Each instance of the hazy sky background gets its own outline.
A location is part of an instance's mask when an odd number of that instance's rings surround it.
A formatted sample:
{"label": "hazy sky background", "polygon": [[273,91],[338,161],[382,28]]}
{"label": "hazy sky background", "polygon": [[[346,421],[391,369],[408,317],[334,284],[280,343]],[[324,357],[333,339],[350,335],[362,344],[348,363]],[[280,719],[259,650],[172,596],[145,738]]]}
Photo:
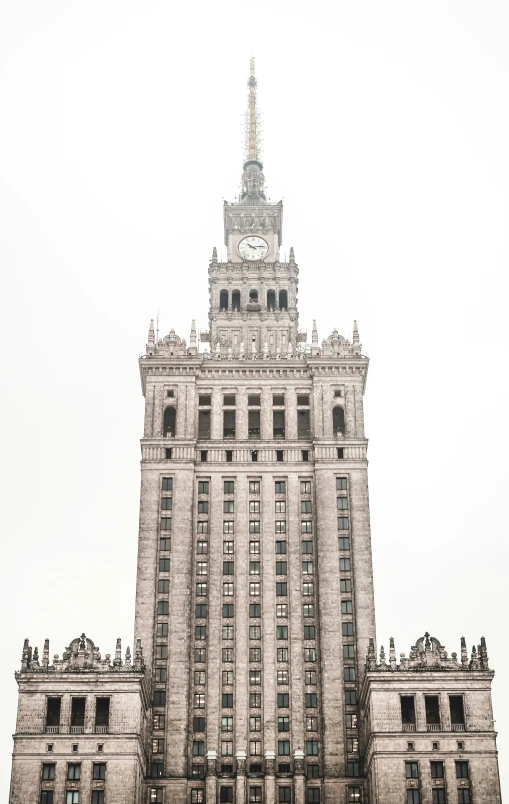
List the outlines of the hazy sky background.
{"label": "hazy sky background", "polygon": [[0,664],[3,713],[0,739],[1,801],[7,799],[16,705],[14,670],[19,668],[24,636],[40,648],[48,636],[52,656],[84,630],[104,652],[113,652],[117,635],[132,648],[140,458],[143,411],[137,360],[146,343],[149,321],[159,310],[161,335],[172,327],[188,340],[192,317],[202,329],[207,326],[207,267],[213,246],[222,247],[222,199],[236,196],[242,167],[243,123],[250,55],[255,55],[264,123],[264,165],[271,200],[285,199],[283,256],[292,244],[300,267],[300,325],[309,331],[316,317],[321,341],[335,328],[349,337],[356,317],[365,352],[371,357],[366,399],[378,645],[395,636],[397,652],[406,651],[427,629],[452,652],[485,636],[495,676],[493,696],[503,778],[507,794],[509,753],[507,543],[508,365],[509,7],[507,2],[408,2],[205,2],[0,0],[0,280],[3,363],[1,386],[2,660]]}

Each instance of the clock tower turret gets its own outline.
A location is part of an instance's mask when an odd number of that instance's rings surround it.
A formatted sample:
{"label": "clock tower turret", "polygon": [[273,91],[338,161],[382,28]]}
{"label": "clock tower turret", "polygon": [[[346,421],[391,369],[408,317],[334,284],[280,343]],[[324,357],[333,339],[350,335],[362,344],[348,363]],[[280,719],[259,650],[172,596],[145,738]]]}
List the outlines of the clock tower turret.
{"label": "clock tower turret", "polygon": [[248,106],[246,114],[245,158],[242,177],[242,192],[237,202],[224,204],[224,239],[227,250],[227,262],[218,262],[215,248],[209,268],[210,305],[209,312],[210,332],[201,338],[210,341],[212,351],[230,354],[235,357],[254,354],[285,355],[296,350],[299,342],[297,301],[298,283],[298,268],[291,248],[289,262],[280,262],[280,247],[282,240],[282,202],[272,203],[266,199],[259,135],[259,120],[256,95],[257,83],[254,72],[254,61],[252,57],[248,82]]}

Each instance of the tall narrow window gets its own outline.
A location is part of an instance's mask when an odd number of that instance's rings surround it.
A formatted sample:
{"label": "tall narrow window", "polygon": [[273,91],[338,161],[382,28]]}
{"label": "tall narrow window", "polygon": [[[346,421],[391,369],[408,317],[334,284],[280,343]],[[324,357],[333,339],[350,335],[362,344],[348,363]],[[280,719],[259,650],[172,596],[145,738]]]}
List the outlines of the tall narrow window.
{"label": "tall narrow window", "polygon": [[164,410],[163,425],[163,431],[165,436],[175,437],[176,433],[176,410],[174,406],[169,406]]}
{"label": "tall narrow window", "polygon": [[51,697],[47,699],[46,728],[46,732],[58,732],[60,721],[61,702],[61,698],[57,697]]}
{"label": "tall narrow window", "polygon": [[345,425],[344,408],[340,406],[333,407],[333,430],[334,434],[345,434]]}
{"label": "tall narrow window", "polygon": [[273,410],[273,437],[276,439],[285,439],[285,410]]}
{"label": "tall narrow window", "polygon": [[109,724],[110,706],[110,698],[103,697],[99,698],[96,698],[95,725],[96,732],[107,732]]}
{"label": "tall narrow window", "polygon": [[85,713],[85,705],[86,699],[81,697],[82,698],[72,698],[71,711],[71,731],[82,732],[84,727]]}

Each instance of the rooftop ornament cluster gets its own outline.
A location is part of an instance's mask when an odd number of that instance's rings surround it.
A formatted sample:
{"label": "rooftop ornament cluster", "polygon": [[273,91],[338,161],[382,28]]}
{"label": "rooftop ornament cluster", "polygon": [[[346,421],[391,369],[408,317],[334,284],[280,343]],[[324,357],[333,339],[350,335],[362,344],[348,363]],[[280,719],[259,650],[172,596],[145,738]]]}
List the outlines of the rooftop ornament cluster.
{"label": "rooftop ornament cluster", "polygon": [[450,657],[439,641],[426,632],[423,637],[420,637],[412,647],[408,657],[401,653],[399,663],[397,662],[394,642],[394,638],[390,638],[389,660],[387,663],[384,646],[381,647],[379,661],[377,662],[373,639],[369,640],[368,652],[366,658],[366,672],[403,672],[412,671],[417,672],[442,671],[490,671],[485,637],[481,637],[479,646],[472,646],[471,656],[469,661],[465,638],[461,637],[461,656],[459,662],[457,653],[453,652]]}
{"label": "rooftop ornament cluster", "polygon": [[32,650],[28,639],[25,639],[22,654],[21,673],[56,672],[80,672],[84,671],[99,672],[140,672],[144,671],[143,653],[141,639],[137,639],[135,653],[133,662],[129,646],[126,650],[122,660],[121,639],[117,639],[114,659],[111,662],[111,654],[106,654],[104,659],[101,658],[101,653],[92,640],[83,633],[80,637],[75,638],[65,650],[61,659],[56,653],[51,664],[49,657],[49,639],[45,639],[41,660],[39,656],[38,646]]}

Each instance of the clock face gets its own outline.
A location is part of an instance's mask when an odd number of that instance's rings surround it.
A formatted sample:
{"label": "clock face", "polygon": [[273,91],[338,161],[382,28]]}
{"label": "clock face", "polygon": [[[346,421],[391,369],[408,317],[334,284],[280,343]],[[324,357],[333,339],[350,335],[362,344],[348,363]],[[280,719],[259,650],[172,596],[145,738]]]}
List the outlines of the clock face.
{"label": "clock face", "polygon": [[264,258],[268,252],[269,248],[268,244],[263,238],[256,236],[248,236],[240,241],[238,248],[239,254],[245,259],[251,261],[260,260]]}

